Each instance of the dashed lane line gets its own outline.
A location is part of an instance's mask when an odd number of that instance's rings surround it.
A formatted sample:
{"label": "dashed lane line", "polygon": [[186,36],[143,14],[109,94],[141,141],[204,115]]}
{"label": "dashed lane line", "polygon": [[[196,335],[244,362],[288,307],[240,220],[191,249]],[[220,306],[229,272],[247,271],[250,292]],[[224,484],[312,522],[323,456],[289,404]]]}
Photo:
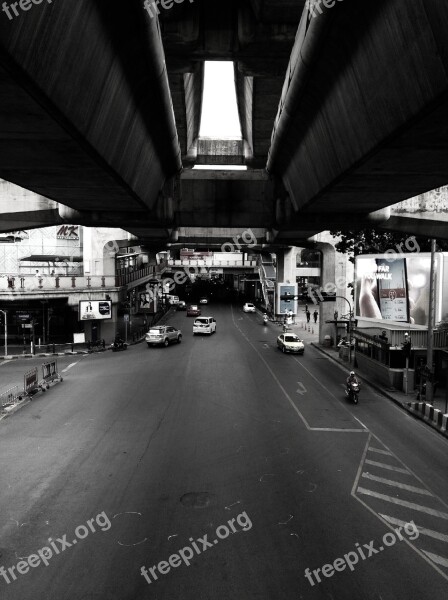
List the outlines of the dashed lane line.
{"label": "dashed lane line", "polygon": [[364,478],[391,486],[397,487],[401,489],[419,494],[430,496],[432,497],[432,493],[429,490],[394,481],[373,475],[367,472],[363,472],[362,477]]}
{"label": "dashed lane line", "polygon": [[81,361],[77,361],[73,363],[70,363],[67,367],[60,372],[64,373],[67,372],[67,371],[80,362]]}

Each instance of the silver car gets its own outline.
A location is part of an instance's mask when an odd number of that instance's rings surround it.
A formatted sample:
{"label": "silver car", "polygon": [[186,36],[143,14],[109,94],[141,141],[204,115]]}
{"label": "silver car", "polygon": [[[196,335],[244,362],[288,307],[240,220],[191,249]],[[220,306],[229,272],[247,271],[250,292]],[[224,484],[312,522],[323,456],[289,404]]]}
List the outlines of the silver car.
{"label": "silver car", "polygon": [[181,331],[171,326],[162,325],[164,326],[159,326],[151,327],[145,337],[145,340],[148,346],[148,348],[152,346],[158,345],[162,345],[166,347],[171,343],[175,342],[180,343],[182,339],[182,335]]}

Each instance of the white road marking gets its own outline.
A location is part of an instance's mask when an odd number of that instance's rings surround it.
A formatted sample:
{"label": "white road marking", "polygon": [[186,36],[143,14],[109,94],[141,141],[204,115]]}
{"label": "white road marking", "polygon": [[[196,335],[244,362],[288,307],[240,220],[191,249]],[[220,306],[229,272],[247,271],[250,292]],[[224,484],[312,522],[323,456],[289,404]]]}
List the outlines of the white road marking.
{"label": "white road marking", "polygon": [[429,490],[405,484],[395,481],[378,477],[367,472],[362,474],[362,477],[374,481],[388,485],[396,487],[415,493],[424,495],[433,496]]}
{"label": "white road marking", "polygon": [[366,495],[395,504],[417,511],[432,515],[443,519],[448,520],[448,513],[440,511],[424,506],[410,502],[386,495],[369,490],[361,487],[358,487],[356,492],[361,494]]}
{"label": "white road marking", "polygon": [[401,473],[411,475],[411,473],[406,469],[401,468],[386,464],[366,459],[364,464],[368,464],[373,466],[377,466],[384,469],[389,470],[395,471]]}
{"label": "white road marking", "polygon": [[297,382],[299,386],[299,388],[295,392],[301,395],[302,395],[307,392],[307,391],[303,383],[301,382]]}
{"label": "white road marking", "polygon": [[[427,529],[415,524],[415,525],[418,530],[420,534],[437,539],[444,542],[448,542],[448,535],[442,533]],[[409,523],[402,520],[382,514],[379,515],[391,524],[403,527]]]}
{"label": "white road marking", "polygon": [[77,364],[78,364],[79,361],[76,361],[76,362],[69,364],[66,368],[61,371],[63,373],[64,373]]}
{"label": "white road marking", "polygon": [[424,550],[421,551],[431,560],[437,564],[442,566],[448,568],[448,559],[432,553]]}
{"label": "white road marking", "polygon": [[[294,356],[294,359],[300,367],[306,371],[325,391],[337,401],[340,402],[339,398],[338,398],[318,379],[308,368],[304,366],[305,365]],[[345,411],[363,427],[366,432],[370,430],[349,410],[342,402],[341,404]]]}
{"label": "white road marking", "polygon": [[[244,333],[236,323],[232,306],[232,318],[235,326],[244,338],[256,353],[264,364],[274,380],[283,393],[286,398],[305,426],[310,431],[353,433],[353,432],[360,433],[367,433],[368,429],[363,425],[364,429],[320,428],[310,426],[306,419],[299,410],[289,395],[272,369],[263,356]],[[356,417],[355,418],[359,423],[360,421]],[[353,417],[352,413],[348,412]]]}
{"label": "white road marking", "polygon": [[369,446],[368,451],[391,456],[392,454],[391,452],[376,448],[372,447],[370,447]]}

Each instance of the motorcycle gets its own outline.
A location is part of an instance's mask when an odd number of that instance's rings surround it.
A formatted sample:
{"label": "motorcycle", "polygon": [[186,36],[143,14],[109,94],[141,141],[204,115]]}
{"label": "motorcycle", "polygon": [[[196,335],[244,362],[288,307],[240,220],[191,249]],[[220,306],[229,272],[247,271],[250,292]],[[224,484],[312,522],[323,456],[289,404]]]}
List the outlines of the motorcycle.
{"label": "motorcycle", "polygon": [[123,341],[119,340],[121,341],[114,341],[111,345],[112,351],[114,352],[127,349],[127,344]]}
{"label": "motorcycle", "polygon": [[265,315],[263,317],[263,325],[265,325],[265,327],[268,323],[268,317],[269,316]]}
{"label": "motorcycle", "polygon": [[348,389],[347,390],[347,386],[345,390],[346,395],[349,399],[351,401],[355,404],[359,403],[358,402],[358,397],[360,389],[360,384],[356,382],[351,382],[348,387]]}

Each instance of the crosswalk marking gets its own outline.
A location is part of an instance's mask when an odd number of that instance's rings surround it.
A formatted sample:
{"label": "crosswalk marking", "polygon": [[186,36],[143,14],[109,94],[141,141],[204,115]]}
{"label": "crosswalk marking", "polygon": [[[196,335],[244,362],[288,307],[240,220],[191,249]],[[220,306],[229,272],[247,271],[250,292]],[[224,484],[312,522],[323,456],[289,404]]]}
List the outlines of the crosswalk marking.
{"label": "crosswalk marking", "polygon": [[412,492],[424,495],[432,496],[431,492],[425,489],[405,484],[376,476],[367,472],[362,474],[362,477],[368,479],[382,483],[388,485],[396,487]]}
{"label": "crosswalk marking", "polygon": [[368,464],[373,466],[377,466],[385,469],[394,471],[405,474],[411,475],[411,474],[408,470],[390,465],[366,459],[364,464]]}
{"label": "crosswalk marking", "polygon": [[[448,542],[448,535],[442,534],[442,533],[427,529],[415,524],[415,525],[418,530],[420,534],[437,539],[444,542]],[[404,521],[384,514],[379,513],[382,518],[383,518],[392,525],[397,525],[403,527],[408,523]]]}
{"label": "crosswalk marking", "polygon": [[448,568],[448,559],[432,553],[424,550],[422,550],[423,553],[435,563],[444,567]]}
{"label": "crosswalk marking", "polygon": [[387,451],[377,448],[373,447],[369,447],[368,450],[369,451],[385,455],[391,456],[392,454],[391,452]]}
{"label": "crosswalk marking", "polygon": [[368,490],[362,487],[358,487],[357,492],[366,495],[371,496],[383,500],[421,512],[422,512],[444,519],[448,520],[448,513],[443,512],[410,502],[389,496]]}

